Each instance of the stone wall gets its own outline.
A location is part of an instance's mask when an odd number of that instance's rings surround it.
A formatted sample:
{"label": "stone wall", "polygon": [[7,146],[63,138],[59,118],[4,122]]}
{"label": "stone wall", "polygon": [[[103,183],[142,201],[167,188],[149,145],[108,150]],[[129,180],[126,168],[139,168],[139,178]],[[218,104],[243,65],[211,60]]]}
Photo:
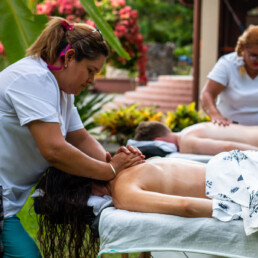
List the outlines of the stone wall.
{"label": "stone wall", "polygon": [[170,42],[166,43],[145,43],[148,48],[147,54],[148,62],[147,60],[146,70],[147,76],[150,80],[154,79],[154,80],[160,75],[167,75],[172,74],[173,70],[174,61],[173,58],[173,54],[174,44]]}

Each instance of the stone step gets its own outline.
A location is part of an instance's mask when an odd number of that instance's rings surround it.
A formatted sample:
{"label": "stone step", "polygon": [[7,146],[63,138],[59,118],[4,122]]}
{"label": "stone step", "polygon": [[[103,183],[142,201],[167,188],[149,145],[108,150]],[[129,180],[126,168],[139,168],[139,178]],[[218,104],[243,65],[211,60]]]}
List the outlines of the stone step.
{"label": "stone step", "polygon": [[156,81],[154,82],[148,82],[147,87],[157,88],[161,88],[169,90],[176,89],[187,90],[191,90],[193,87],[192,83],[186,82],[175,83],[169,82],[164,82]]}
{"label": "stone step", "polygon": [[192,97],[192,92],[191,90],[179,89],[178,88],[169,90],[167,88],[157,87],[139,86],[141,87],[137,87],[136,92],[141,93],[147,94],[160,95],[168,95],[172,97],[175,96],[181,95],[188,96]]}
{"label": "stone step", "polygon": [[178,95],[173,96],[166,94],[160,95],[162,94],[156,95],[158,94],[145,94],[144,92],[132,91],[127,91],[124,96],[127,98],[137,101],[141,101],[143,102],[148,101],[152,101],[157,103],[162,102],[173,102],[173,100],[179,103],[184,103],[191,102],[191,95]]}
{"label": "stone step", "polygon": [[159,76],[157,81],[152,81],[148,82],[146,86],[138,86],[135,91],[128,91],[123,94],[118,96],[114,99],[113,103],[109,103],[103,108],[110,107],[115,107],[118,105],[122,106],[125,105],[131,105],[139,102],[141,107],[151,106],[155,106],[158,111],[166,112],[175,110],[179,104],[189,105],[192,101],[193,81],[192,76]]}
{"label": "stone step", "polygon": [[178,75],[161,75],[158,77],[158,81],[162,81],[166,82],[170,81],[175,82],[183,82],[181,81],[188,82],[193,82],[193,76],[188,75],[184,76]]}
{"label": "stone step", "polygon": [[104,106],[104,109],[117,108],[117,106],[122,106],[135,104],[137,103],[141,107],[155,106],[157,111],[165,112],[166,113],[168,111],[174,111],[180,103],[181,104],[185,104],[187,105],[191,103],[191,101],[185,103],[181,102],[163,101],[143,100],[145,101],[139,100],[137,100],[129,98],[123,95],[115,97],[114,101],[109,103]]}

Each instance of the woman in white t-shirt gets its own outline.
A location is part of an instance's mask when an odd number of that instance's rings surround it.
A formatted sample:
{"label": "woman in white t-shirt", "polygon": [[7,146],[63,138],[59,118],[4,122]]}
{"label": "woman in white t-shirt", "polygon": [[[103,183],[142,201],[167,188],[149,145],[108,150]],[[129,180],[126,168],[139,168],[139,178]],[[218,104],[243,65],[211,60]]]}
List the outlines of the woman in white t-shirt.
{"label": "woman in white t-shirt", "polygon": [[20,211],[29,195],[31,189],[39,179],[43,171],[51,165],[63,170],[68,173],[100,180],[112,180],[116,174],[126,168],[143,162],[143,155],[136,149],[130,146],[126,148],[122,146],[112,158],[104,149],[84,128],[74,103],[74,94],[78,94],[94,80],[94,75],[100,71],[108,55],[108,47],[99,30],[84,24],[78,24],[70,25],[66,20],[57,17],[51,19],[47,26],[36,41],[27,51],[27,57],[11,65],[0,73],[0,184],[2,191],[4,224],[1,238],[4,248],[4,257],[41,257],[36,245],[23,228],[15,214]]}
{"label": "woman in white t-shirt", "polygon": [[[258,125],[258,54],[258,26],[252,26],[254,25],[248,27],[244,33],[239,37],[235,51],[235,52],[222,56],[218,61],[213,69],[208,75],[208,80],[201,93],[201,104],[204,110],[211,118],[214,123],[226,126],[233,122],[245,125]],[[215,102],[217,97],[217,104]]]}

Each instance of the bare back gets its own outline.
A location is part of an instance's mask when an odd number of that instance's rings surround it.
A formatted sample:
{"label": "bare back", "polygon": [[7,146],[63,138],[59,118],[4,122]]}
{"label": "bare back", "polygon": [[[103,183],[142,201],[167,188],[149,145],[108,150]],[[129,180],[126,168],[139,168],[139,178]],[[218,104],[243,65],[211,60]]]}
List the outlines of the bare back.
{"label": "bare back", "polygon": [[124,209],[132,211],[145,212],[150,212],[175,215],[189,217],[210,217],[212,213],[212,201],[205,196],[205,172],[206,164],[187,160],[171,158],[152,158],[145,163],[127,169],[121,172],[110,184],[110,188],[114,205],[117,209]]}
{"label": "bare back", "polygon": [[258,126],[248,126],[233,124],[228,125],[230,126],[221,126],[208,122],[206,123],[202,123],[196,124],[186,128],[181,132],[179,134],[178,141],[179,151],[183,153],[188,153],[203,154],[214,155],[224,151],[230,151],[235,149],[244,150],[258,150]]}
{"label": "bare back", "polygon": [[192,135],[202,138],[209,138],[217,140],[231,141],[244,143],[256,146],[258,147],[258,126],[247,126],[235,124],[231,124],[228,126],[220,126],[216,124],[214,124],[210,122],[207,122],[203,123],[199,123],[188,127],[184,129],[181,133],[182,137],[184,137]]}
{"label": "bare back", "polygon": [[120,173],[114,181],[112,196],[121,191],[124,192],[129,188],[139,188],[143,190],[148,191],[171,195],[188,196],[205,198],[205,172],[206,164],[189,160],[172,158],[161,158],[155,157],[146,161],[146,163],[131,167]]}

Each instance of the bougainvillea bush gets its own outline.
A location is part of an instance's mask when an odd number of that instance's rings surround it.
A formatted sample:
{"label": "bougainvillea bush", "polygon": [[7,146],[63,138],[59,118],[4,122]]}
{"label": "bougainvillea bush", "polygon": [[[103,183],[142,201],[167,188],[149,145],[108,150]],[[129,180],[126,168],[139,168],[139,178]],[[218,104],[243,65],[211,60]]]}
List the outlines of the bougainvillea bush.
{"label": "bougainvillea bush", "polygon": [[[147,80],[146,73],[146,53],[147,49],[143,42],[143,37],[139,30],[138,21],[138,12],[129,6],[127,6],[125,0],[97,0],[95,2],[104,18],[112,27],[116,35],[120,40],[123,47],[130,55],[131,59],[127,60],[119,56],[116,52],[112,51],[108,63],[117,68],[130,70],[130,72],[134,72],[138,71],[139,82],[144,84]],[[37,5],[37,14],[46,14],[49,16],[60,16],[65,18],[71,22],[84,22],[94,27],[95,25],[83,8],[78,0],[44,0],[42,3]]]}

